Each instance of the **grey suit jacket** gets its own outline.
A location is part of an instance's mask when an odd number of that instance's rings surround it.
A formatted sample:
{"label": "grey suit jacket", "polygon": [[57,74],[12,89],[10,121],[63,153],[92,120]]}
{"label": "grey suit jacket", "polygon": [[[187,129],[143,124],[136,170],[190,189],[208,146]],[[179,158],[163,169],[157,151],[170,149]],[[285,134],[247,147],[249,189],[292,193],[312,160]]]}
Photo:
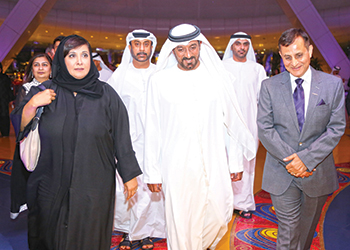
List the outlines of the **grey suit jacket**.
{"label": "grey suit jacket", "polygon": [[312,76],[309,102],[304,125],[300,133],[293,99],[289,72],[284,72],[262,82],[259,101],[257,121],[259,138],[267,151],[264,169],[262,188],[266,191],[276,195],[284,193],[292,181],[294,177],[288,173],[285,167],[288,163],[282,162],[284,158],[296,153],[310,171],[317,168],[313,175],[307,178],[301,179],[303,191],[310,197],[315,197],[332,193],[338,188],[338,181],[332,152],[334,148],[338,143],[345,130],[346,123],[345,119],[344,98],[344,92],[341,80],[338,78],[311,68]]}

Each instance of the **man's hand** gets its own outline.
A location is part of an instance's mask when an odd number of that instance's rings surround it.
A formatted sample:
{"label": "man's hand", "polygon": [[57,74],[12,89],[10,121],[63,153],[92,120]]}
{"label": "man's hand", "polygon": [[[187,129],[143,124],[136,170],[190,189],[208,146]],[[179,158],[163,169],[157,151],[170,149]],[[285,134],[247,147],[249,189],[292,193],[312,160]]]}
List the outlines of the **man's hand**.
{"label": "man's hand", "polygon": [[306,171],[308,170],[304,163],[302,162],[296,153],[293,154],[283,159],[285,162],[291,161],[286,167],[287,171],[292,175],[296,177],[300,177],[303,178],[311,176],[316,169],[315,169],[311,172]]}
{"label": "man's hand", "polygon": [[243,172],[238,172],[240,173],[231,173],[230,178],[231,176],[231,181],[233,182],[241,180],[243,175]]}
{"label": "man's hand", "polygon": [[147,184],[148,187],[151,192],[161,192],[162,190],[162,184]]}
{"label": "man's hand", "polygon": [[312,170],[312,172],[305,171],[301,176],[298,176],[302,178],[308,177],[314,174],[312,173],[316,171],[316,168]]}
{"label": "man's hand", "polygon": [[124,184],[124,194],[127,194],[127,200],[128,200],[133,197],[136,193],[137,192],[138,184],[136,177],[135,177]]}

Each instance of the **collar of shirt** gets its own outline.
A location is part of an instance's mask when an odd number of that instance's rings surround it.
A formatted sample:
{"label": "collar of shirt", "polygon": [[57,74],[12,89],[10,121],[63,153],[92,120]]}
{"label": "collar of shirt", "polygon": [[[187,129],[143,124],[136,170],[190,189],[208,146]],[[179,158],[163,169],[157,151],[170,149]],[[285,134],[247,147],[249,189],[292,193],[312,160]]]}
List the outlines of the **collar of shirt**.
{"label": "collar of shirt", "polygon": [[291,74],[290,75],[291,84],[292,90],[292,95],[297,85],[295,81],[296,79],[301,78],[304,80],[302,84],[302,86],[304,90],[305,108],[305,118],[308,106],[309,98],[310,94],[311,84],[312,73],[310,67],[310,65],[307,71],[306,71],[304,75],[300,77],[296,77]]}
{"label": "collar of shirt", "polygon": [[26,82],[28,83],[23,84],[24,89],[25,87],[26,93],[27,94],[28,94],[32,86],[37,86],[41,84],[41,83],[34,78],[33,79],[31,82]]}

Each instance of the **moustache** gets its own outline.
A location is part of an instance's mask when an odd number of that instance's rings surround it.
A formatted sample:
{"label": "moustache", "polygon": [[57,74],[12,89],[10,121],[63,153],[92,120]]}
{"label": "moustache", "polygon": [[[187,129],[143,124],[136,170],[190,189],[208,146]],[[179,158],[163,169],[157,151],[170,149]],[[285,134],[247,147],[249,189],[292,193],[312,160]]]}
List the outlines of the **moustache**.
{"label": "moustache", "polygon": [[196,58],[193,56],[189,58],[186,57],[182,58],[182,61],[187,60],[191,60]]}
{"label": "moustache", "polygon": [[138,52],[140,53],[137,53],[137,56],[143,55],[141,56],[147,56],[147,53],[142,52]]}

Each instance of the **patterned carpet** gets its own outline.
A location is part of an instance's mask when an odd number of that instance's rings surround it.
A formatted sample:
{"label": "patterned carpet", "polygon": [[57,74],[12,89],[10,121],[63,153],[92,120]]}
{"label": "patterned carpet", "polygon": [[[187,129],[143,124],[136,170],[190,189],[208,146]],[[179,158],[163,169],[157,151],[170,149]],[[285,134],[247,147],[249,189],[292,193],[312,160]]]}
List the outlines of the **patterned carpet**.
{"label": "patterned carpet", "polygon": [[[123,233],[118,232],[114,232],[112,236],[112,239],[111,250],[119,250],[118,246],[122,238]],[[166,250],[167,248],[165,239],[156,238],[152,238],[152,239],[154,243],[154,250]],[[137,242],[133,242],[132,249],[133,250],[142,250],[140,241],[135,241]]]}
{"label": "patterned carpet", "polygon": [[[270,195],[264,191],[260,191],[255,195],[256,207],[256,212],[254,213],[253,218],[249,220],[236,216],[233,218],[233,222],[231,234],[232,235],[231,240],[233,240],[230,245],[234,247],[229,250],[271,250],[276,249],[277,229],[277,219],[271,202]],[[323,225],[326,213],[330,203],[342,188],[350,184],[350,163],[345,163],[341,164],[337,164],[338,178],[340,188],[329,197],[323,210],[310,250],[322,250],[326,248],[324,246]],[[112,250],[119,250],[118,245],[122,237],[122,233],[115,232],[112,239]],[[154,250],[163,250],[167,249],[165,239],[155,239],[155,246]],[[139,241],[133,244],[133,249],[141,249]]]}
{"label": "patterned carpet", "polygon": [[0,159],[0,173],[5,174],[10,176],[11,174],[12,164],[12,160]]}
{"label": "patterned carpet", "polygon": [[[277,228],[277,221],[269,194],[264,191],[260,191],[255,195],[256,209],[252,219],[248,220],[235,216],[232,221],[231,240],[234,240],[229,244],[234,247],[230,250],[256,250],[267,249],[271,250],[276,248]],[[311,250],[318,250],[325,249],[324,242],[324,238],[325,237],[323,230],[324,220],[329,206],[338,193],[346,187],[350,185],[350,163],[345,163],[341,164],[337,164],[338,178],[340,188],[329,197],[323,209],[319,225],[318,225],[311,248]],[[8,160],[0,159],[0,173],[11,175],[12,160]],[[111,250],[119,250],[118,246],[123,234],[119,232],[114,232],[112,238]],[[166,239],[153,239],[155,245],[154,250],[166,250]],[[133,243],[132,249],[137,250],[141,249],[141,244],[139,241]]]}
{"label": "patterned carpet", "polygon": [[[230,246],[234,245],[234,250],[247,250],[276,249],[277,229],[277,221],[273,207],[271,203],[270,195],[266,191],[261,191],[255,195],[256,206],[256,210],[251,221],[240,217],[236,217],[233,223],[232,233],[234,242]],[[311,250],[318,250],[325,249],[324,244],[323,226],[326,213],[331,202],[342,188],[350,184],[350,163],[345,163],[343,164],[337,164],[338,178],[340,188],[329,197],[325,205],[312,243]]]}

